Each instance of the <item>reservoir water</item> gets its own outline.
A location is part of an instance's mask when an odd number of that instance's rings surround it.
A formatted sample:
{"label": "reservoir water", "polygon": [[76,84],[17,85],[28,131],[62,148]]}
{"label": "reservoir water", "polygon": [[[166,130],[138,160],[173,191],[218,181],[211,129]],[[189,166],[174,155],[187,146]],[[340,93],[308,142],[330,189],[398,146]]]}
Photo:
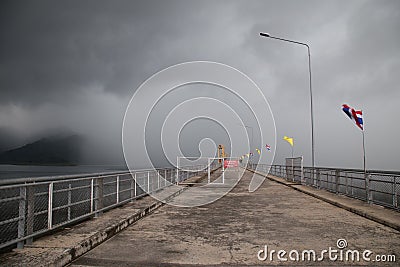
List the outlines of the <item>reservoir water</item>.
{"label": "reservoir water", "polygon": [[23,178],[27,178],[49,176],[67,175],[80,174],[95,173],[108,172],[114,172],[127,170],[126,166],[122,165],[88,165],[66,166],[41,166],[19,165],[0,165],[0,179]]}

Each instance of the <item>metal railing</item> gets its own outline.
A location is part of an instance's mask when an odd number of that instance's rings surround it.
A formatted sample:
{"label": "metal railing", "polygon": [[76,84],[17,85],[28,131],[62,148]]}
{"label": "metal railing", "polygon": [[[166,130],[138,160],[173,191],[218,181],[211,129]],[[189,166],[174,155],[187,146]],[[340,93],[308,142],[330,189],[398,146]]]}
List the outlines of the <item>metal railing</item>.
{"label": "metal railing", "polygon": [[400,172],[369,170],[365,174],[363,170],[355,169],[317,168],[296,166],[276,165],[254,164],[249,164],[248,169],[255,170],[264,174],[269,174],[286,179],[286,180],[299,183],[317,188],[326,190],[335,193],[344,195],[371,203],[388,207],[399,211],[400,195]]}
{"label": "metal railing", "polygon": [[207,173],[207,165],[191,166],[177,172],[176,168],[105,173],[34,178],[5,180],[0,182],[0,249],[17,245],[21,249],[25,244],[31,244],[33,238],[60,227],[68,225],[93,216],[100,216],[102,212],[121,205],[189,178]]}

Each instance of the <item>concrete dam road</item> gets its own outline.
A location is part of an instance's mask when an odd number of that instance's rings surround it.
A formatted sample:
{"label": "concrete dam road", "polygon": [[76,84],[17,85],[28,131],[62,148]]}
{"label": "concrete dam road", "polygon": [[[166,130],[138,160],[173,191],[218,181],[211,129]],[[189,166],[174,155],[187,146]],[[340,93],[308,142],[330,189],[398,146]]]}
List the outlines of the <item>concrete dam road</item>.
{"label": "concrete dam road", "polygon": [[[344,266],[353,265],[398,266],[400,259],[400,232],[322,201],[283,185],[267,179],[257,191],[249,194],[248,187],[253,173],[246,171],[244,176],[232,191],[217,201],[203,206],[191,208],[182,208],[167,204],[126,229],[73,262],[71,266],[216,266],[234,265],[239,266],[252,265],[307,265]],[[171,201],[179,203],[203,193],[199,187],[191,187]],[[397,262],[377,263],[374,255],[395,255]],[[347,250],[359,251],[360,261],[344,261]],[[328,253],[322,254],[323,261],[318,261],[323,250],[330,249],[338,251],[332,254],[332,258],[337,257],[336,261],[330,260]],[[340,250],[337,245],[337,239],[345,239],[348,246]],[[287,253],[280,256],[288,261],[280,261],[276,252],[271,254],[272,250],[283,250]],[[316,252],[316,262],[311,255],[304,254],[305,260],[302,260],[302,252],[312,250]],[[367,249],[373,253],[366,256],[372,261],[363,261],[361,254]],[[262,262],[257,256],[264,257],[266,245],[268,258]],[[296,261],[296,253],[292,250],[299,252],[299,261]]]}

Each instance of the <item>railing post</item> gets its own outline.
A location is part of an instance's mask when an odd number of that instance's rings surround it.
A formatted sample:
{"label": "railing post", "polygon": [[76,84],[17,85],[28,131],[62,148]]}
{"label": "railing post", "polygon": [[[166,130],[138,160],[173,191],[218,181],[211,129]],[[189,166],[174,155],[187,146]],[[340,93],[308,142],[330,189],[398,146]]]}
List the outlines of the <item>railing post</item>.
{"label": "railing post", "polygon": [[102,177],[98,177],[96,180],[96,186],[95,193],[96,191],[95,197],[96,195],[95,202],[95,216],[96,218],[100,216],[101,216],[102,212],[101,210],[103,207],[103,200],[104,182],[104,178]]}
{"label": "railing post", "polygon": [[[26,191],[27,189],[27,204],[26,223],[26,235],[30,235],[33,234],[34,216],[35,196],[34,194],[35,190],[34,186],[27,186]],[[33,240],[33,238],[29,238],[24,242],[28,245],[32,244]]]}
{"label": "railing post", "polygon": [[211,170],[211,166],[212,162],[211,164],[210,159],[208,159],[208,183],[210,183],[210,176]]}
{"label": "railing post", "polygon": [[370,174],[366,173],[365,174],[365,185],[366,195],[366,199],[368,203],[371,203],[372,197],[370,189]]}
{"label": "railing post", "polygon": [[[354,192],[353,181],[353,177],[350,177],[350,182],[351,192],[351,196],[354,196]],[[365,177],[364,178],[365,180]]]}
{"label": "railing post", "polygon": [[335,193],[339,193],[339,183],[340,171],[336,169],[335,172]]}
{"label": "railing post", "polygon": [[176,184],[179,183],[179,157],[177,157],[177,161],[176,172],[176,177],[175,182]]}
{"label": "railing post", "polygon": [[91,179],[90,194],[90,212],[92,213],[94,210],[94,197],[95,199],[94,194],[94,178]]}
{"label": "railing post", "polygon": [[118,174],[116,177],[116,203],[119,203],[119,184],[120,178]]}
{"label": "railing post", "polygon": [[136,185],[135,187],[136,181],[136,173],[133,177],[131,173],[130,186],[130,196],[131,202],[133,201],[136,196]]}
{"label": "railing post", "polygon": [[[25,226],[26,218],[25,214],[26,202],[26,186],[22,186],[21,188],[20,186],[20,191],[19,208],[19,212],[18,231],[18,238],[23,238],[25,235]],[[18,248],[22,249],[24,246],[24,241],[21,241],[17,243],[17,248]]]}
{"label": "railing post", "polygon": [[317,188],[320,189],[321,187],[320,173],[320,169],[316,169],[316,174]]}
{"label": "railing post", "polygon": [[393,176],[393,186],[392,190],[393,194],[393,207],[396,208],[398,207],[397,194],[397,189],[396,191],[397,183],[397,178],[398,178],[397,176]]}
{"label": "railing post", "polygon": [[[72,191],[71,193],[72,188],[71,183],[69,183],[68,190],[68,199],[67,216],[67,220],[70,221],[71,219],[71,211],[72,195]],[[91,213],[93,210],[93,198],[91,193]],[[91,192],[93,192],[93,180],[92,178]]]}
{"label": "railing post", "polygon": [[223,157],[222,162],[222,182],[224,185],[225,173],[225,165],[224,167],[225,163],[225,159]]}
{"label": "railing post", "polygon": [[309,168],[310,185],[316,187],[316,175],[315,168]]}
{"label": "railing post", "polygon": [[164,172],[164,185],[166,188],[167,184],[167,169],[165,169]]}
{"label": "railing post", "polygon": [[53,196],[53,189],[54,183],[52,182],[49,183],[48,194],[48,229],[52,229],[52,216]]}
{"label": "railing post", "polygon": [[135,199],[137,196],[137,184],[138,186],[137,179],[137,175],[135,172],[134,178],[135,182],[134,193]]}
{"label": "railing post", "polygon": [[150,173],[148,170],[147,175],[148,173],[147,178],[147,193],[150,193]]}
{"label": "railing post", "polygon": [[160,174],[158,170],[157,173],[157,191],[160,187]]}

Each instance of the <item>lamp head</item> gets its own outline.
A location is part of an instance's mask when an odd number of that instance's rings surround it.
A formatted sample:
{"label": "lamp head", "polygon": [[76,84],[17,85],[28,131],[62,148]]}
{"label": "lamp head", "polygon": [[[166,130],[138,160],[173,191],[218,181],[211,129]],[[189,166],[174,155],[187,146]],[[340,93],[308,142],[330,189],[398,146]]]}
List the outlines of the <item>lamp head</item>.
{"label": "lamp head", "polygon": [[260,36],[267,37],[271,37],[269,33],[266,33],[260,32]]}

